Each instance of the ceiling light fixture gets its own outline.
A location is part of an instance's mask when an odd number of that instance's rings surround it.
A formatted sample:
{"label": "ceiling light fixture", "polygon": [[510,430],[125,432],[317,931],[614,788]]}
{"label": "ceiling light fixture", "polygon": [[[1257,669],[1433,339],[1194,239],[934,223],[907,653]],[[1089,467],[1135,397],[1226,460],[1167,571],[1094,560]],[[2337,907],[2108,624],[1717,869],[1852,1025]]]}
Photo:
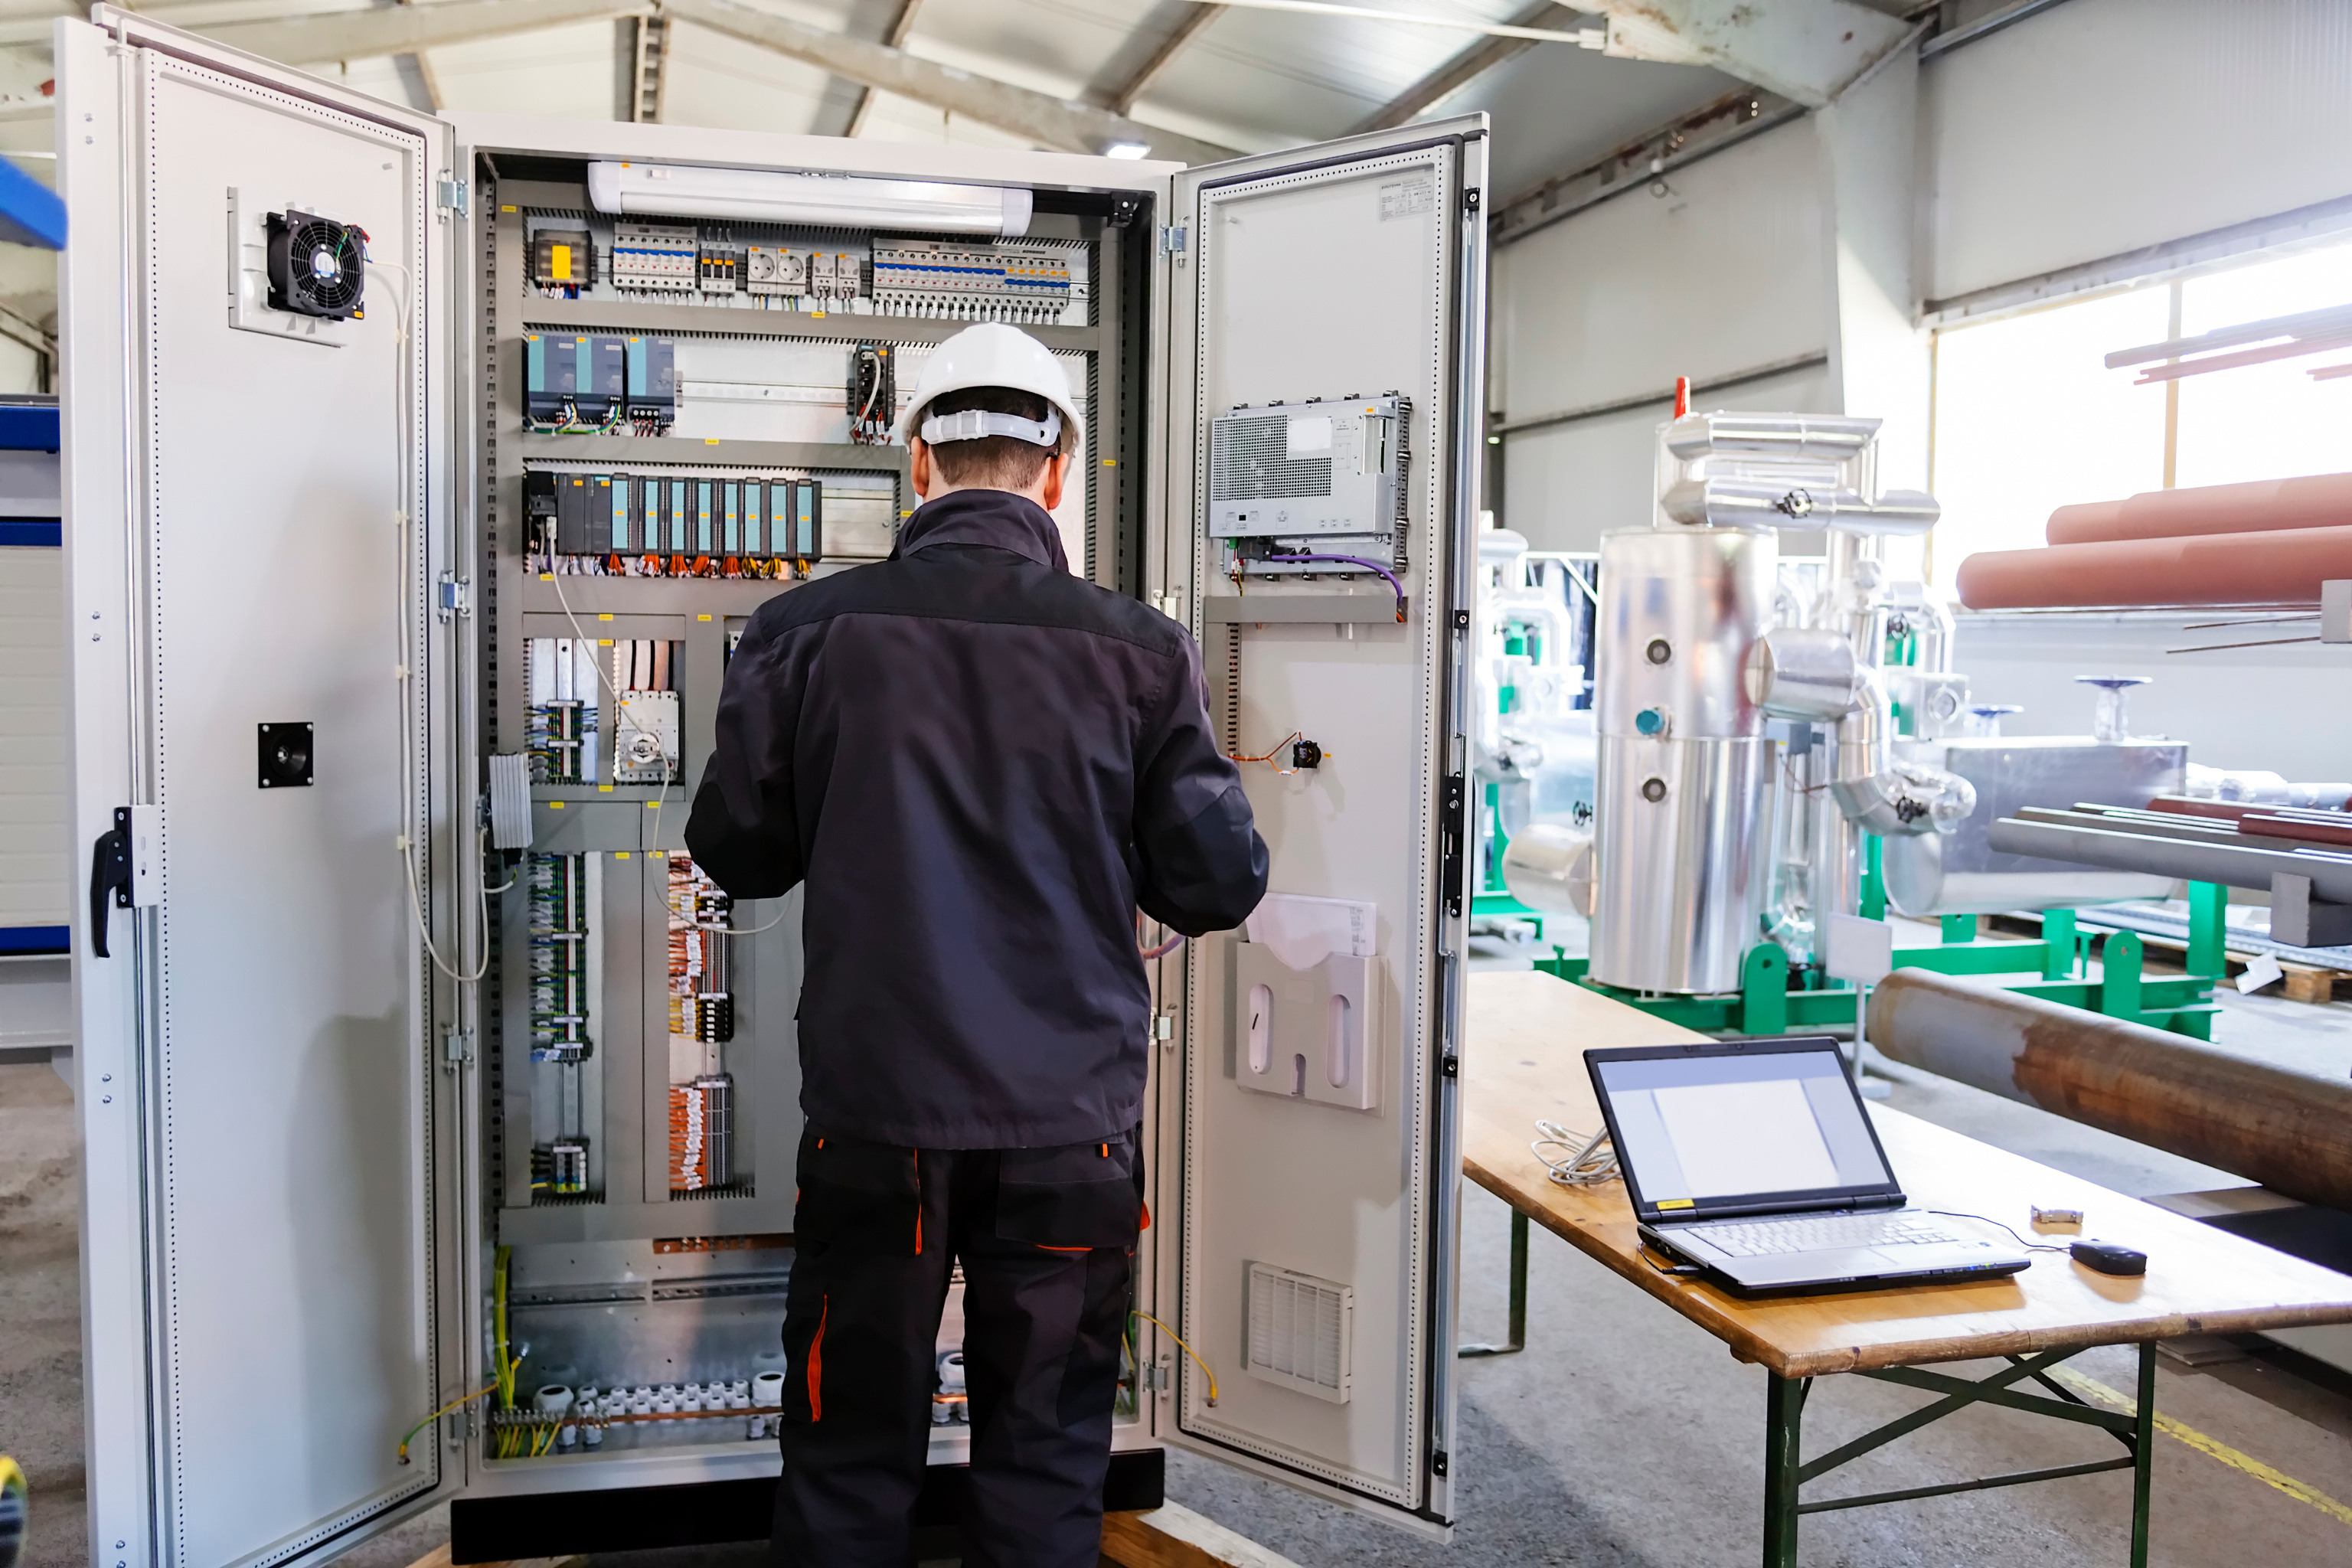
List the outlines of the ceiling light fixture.
{"label": "ceiling light fixture", "polygon": [[1018,237],[1025,234],[1033,212],[1032,192],[1025,188],[872,178],[825,176],[761,170],[600,161],[589,163],[588,187],[593,206],[606,213]]}
{"label": "ceiling light fixture", "polygon": [[1128,160],[1139,160],[1148,156],[1150,150],[1149,143],[1134,141],[1120,141],[1108,143],[1102,148],[1104,155],[1113,158]]}

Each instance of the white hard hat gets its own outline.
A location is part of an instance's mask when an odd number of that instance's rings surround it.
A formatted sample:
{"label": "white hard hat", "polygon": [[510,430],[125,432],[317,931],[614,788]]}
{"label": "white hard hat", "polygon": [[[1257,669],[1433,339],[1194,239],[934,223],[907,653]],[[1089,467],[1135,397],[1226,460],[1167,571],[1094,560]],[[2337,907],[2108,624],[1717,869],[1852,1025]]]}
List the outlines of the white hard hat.
{"label": "white hard hat", "polygon": [[[929,403],[945,394],[977,387],[1003,387],[1030,393],[1045,399],[1072,431],[1070,451],[1083,448],[1084,428],[1064,365],[1034,337],[1008,324],[987,322],[970,327],[935,347],[925,360],[911,400],[898,422],[897,434],[902,445],[923,433],[921,419]],[[1053,444],[1043,426],[1008,416],[992,415],[970,418],[964,437],[1005,433],[1043,445]],[[1020,428],[987,428],[1002,420]]]}

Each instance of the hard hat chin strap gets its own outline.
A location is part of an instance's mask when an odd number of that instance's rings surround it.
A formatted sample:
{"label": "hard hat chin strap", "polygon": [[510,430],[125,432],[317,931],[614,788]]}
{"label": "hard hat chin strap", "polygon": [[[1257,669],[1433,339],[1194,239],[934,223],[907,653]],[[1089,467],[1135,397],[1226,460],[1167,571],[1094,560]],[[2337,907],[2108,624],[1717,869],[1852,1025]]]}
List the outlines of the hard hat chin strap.
{"label": "hard hat chin strap", "polygon": [[926,444],[936,447],[946,443],[1004,436],[1027,443],[1051,447],[1057,447],[1063,426],[1059,411],[1050,407],[1043,424],[1002,412],[969,409],[948,415],[927,415],[919,435]]}

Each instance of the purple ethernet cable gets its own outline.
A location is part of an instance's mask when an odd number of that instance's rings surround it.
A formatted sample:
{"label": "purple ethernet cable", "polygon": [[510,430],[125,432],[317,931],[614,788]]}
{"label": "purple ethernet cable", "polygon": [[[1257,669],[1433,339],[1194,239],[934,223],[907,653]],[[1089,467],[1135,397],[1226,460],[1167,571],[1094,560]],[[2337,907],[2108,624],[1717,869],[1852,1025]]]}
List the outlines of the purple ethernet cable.
{"label": "purple ethernet cable", "polygon": [[1405,595],[1400,582],[1390,569],[1370,559],[1346,554],[1303,553],[1296,554],[1272,555],[1263,558],[1269,562],[1292,563],[1331,563],[1349,564],[1375,573],[1388,583],[1396,595],[1396,619],[1401,625],[1405,619]]}

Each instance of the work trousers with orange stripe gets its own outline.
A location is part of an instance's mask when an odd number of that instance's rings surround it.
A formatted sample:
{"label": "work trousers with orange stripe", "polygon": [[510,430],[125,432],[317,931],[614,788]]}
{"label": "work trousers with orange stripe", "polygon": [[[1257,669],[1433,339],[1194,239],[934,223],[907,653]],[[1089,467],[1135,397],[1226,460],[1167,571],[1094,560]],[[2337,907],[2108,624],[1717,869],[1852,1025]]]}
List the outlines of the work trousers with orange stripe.
{"label": "work trousers with orange stripe", "polygon": [[788,1362],[774,1542],[777,1568],[905,1568],[931,1437],[939,1328],[953,1267],[961,1263],[971,1458],[961,1528],[971,1568],[1095,1568],[1133,1252],[1142,1221],[1142,1171],[1136,1131],[1093,1142],[1037,1150],[916,1150],[845,1138],[812,1127],[800,1145],[796,1247],[782,1333]]}

